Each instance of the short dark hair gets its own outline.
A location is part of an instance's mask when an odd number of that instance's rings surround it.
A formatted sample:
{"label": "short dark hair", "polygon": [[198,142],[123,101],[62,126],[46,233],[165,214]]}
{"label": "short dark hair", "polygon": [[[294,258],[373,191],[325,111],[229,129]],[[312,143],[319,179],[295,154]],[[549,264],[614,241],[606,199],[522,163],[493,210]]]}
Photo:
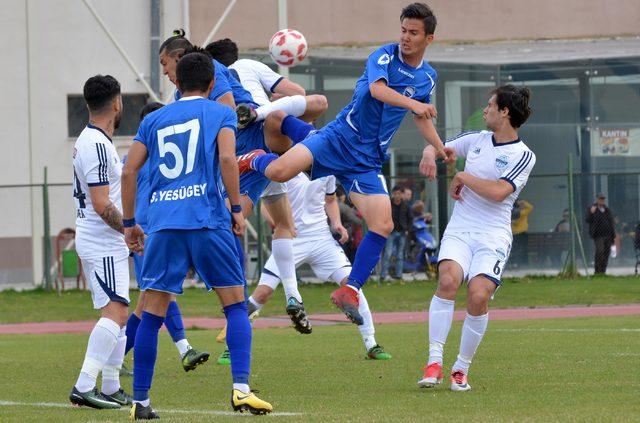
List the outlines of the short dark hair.
{"label": "short dark hair", "polygon": [[415,19],[422,20],[424,26],[425,34],[428,35],[434,34],[437,23],[436,17],[431,8],[425,3],[416,2],[404,7],[401,13],[400,20],[401,21],[405,19]]}
{"label": "short dark hair", "polygon": [[228,67],[236,61],[238,60],[238,48],[235,42],[228,38],[224,38],[213,42],[207,45],[205,49],[211,57],[224,65]]}
{"label": "short dark hair", "polygon": [[195,91],[206,92],[214,76],[215,69],[210,57],[202,53],[195,52],[184,55],[178,62],[176,70],[176,77],[179,87],[182,92],[189,91]]}
{"label": "short dark hair", "polygon": [[91,112],[100,112],[118,96],[121,92],[121,88],[119,83],[112,75],[95,75],[86,81],[83,88],[83,96]]}
{"label": "short dark hair", "polygon": [[500,111],[507,107],[509,111],[509,118],[511,126],[515,128],[519,128],[525,123],[532,113],[529,103],[531,95],[529,88],[525,86],[519,87],[509,84],[508,84],[497,87],[490,93],[496,96],[496,102]]}
{"label": "short dark hair", "polygon": [[173,35],[165,40],[161,45],[159,49],[158,54],[160,54],[164,51],[171,56],[178,54],[182,55],[189,49],[193,46],[191,42],[185,37],[185,31],[182,29],[177,29],[173,31]]}
{"label": "short dark hair", "polygon": [[405,187],[400,185],[396,185],[392,188],[392,192],[400,191],[404,191]]}
{"label": "short dark hair", "polygon": [[163,103],[157,102],[153,101],[155,102],[152,102],[148,103],[141,108],[140,113],[140,121],[142,121],[146,115],[163,107],[164,105]]}

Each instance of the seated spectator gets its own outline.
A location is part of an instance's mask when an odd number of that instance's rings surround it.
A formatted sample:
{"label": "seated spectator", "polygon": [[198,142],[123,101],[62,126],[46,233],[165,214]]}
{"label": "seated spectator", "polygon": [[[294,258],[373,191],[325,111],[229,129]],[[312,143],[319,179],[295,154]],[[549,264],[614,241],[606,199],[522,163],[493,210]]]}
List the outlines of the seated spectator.
{"label": "seated spectator", "polygon": [[405,254],[405,246],[409,232],[413,225],[413,219],[408,204],[403,198],[403,190],[400,186],[395,186],[392,191],[391,198],[392,217],[394,224],[394,229],[387,239],[387,241],[382,260],[381,274],[381,278],[385,280],[390,280],[389,269],[392,257],[395,257],[395,278],[401,279],[403,269]]}

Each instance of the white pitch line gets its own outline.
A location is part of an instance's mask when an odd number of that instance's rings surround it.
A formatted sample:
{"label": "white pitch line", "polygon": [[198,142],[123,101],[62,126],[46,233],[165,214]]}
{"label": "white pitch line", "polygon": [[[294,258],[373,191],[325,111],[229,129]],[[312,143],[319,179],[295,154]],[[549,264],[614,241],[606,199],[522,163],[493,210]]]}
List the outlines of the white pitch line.
{"label": "white pitch line", "polygon": [[[237,412],[213,410],[195,409],[156,409],[157,412],[171,414],[196,414],[207,415],[240,416],[246,415]],[[6,401],[0,400],[0,406],[29,406],[55,408],[66,408],[73,409],[73,406],[68,403],[32,402],[26,402]],[[305,413],[287,412],[273,412],[268,415],[283,417],[292,416],[301,416]],[[122,408],[118,411],[124,411],[128,412],[129,408]],[[250,413],[245,414],[250,416]]]}
{"label": "white pitch line", "polygon": [[495,329],[489,329],[489,331],[500,332],[557,332],[561,333],[566,332],[582,332],[586,333],[599,332],[611,332],[615,333],[620,332],[620,333],[627,332],[640,332],[640,328],[514,328],[510,329],[502,328]]}

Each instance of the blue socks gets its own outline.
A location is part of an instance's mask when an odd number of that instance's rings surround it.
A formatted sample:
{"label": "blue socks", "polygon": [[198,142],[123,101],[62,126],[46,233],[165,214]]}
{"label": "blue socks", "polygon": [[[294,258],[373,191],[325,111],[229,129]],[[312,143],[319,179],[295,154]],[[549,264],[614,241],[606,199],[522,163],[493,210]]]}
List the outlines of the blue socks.
{"label": "blue socks", "polygon": [[135,340],[137,330],[140,323],[141,319],[132,312],[126,324],[126,329],[125,333],[127,338],[126,342],[125,351],[125,355],[133,348]]}
{"label": "blue socks", "polygon": [[366,281],[373,271],[380,258],[386,243],[387,238],[380,235],[370,230],[363,238],[357,250],[351,272],[348,278],[347,284],[358,289],[362,288]]}
{"label": "blue socks", "polygon": [[233,383],[248,384],[250,371],[251,353],[252,331],[248,316],[246,301],[243,301],[224,307],[227,323],[227,336],[226,341],[230,353],[231,367],[231,371],[233,379]]}
{"label": "blue socks", "polygon": [[272,153],[268,153],[255,157],[251,162],[250,167],[257,172],[262,173],[260,174],[265,175],[266,169],[271,162],[275,160],[279,157],[277,154]]}
{"label": "blue socks", "polygon": [[149,399],[149,391],[151,386],[157,354],[158,336],[158,332],[164,321],[164,318],[147,312],[143,312],[141,321],[138,328],[135,339],[134,356],[134,375],[133,379],[134,401],[143,401]]}
{"label": "blue socks", "polygon": [[187,338],[186,337],[184,327],[181,314],[180,309],[176,301],[171,301],[168,306],[164,323],[174,342],[174,343]]}
{"label": "blue socks", "polygon": [[283,119],[281,126],[281,133],[285,135],[291,139],[293,146],[305,139],[309,133],[315,129],[312,125],[301,120],[293,116],[289,115]]}

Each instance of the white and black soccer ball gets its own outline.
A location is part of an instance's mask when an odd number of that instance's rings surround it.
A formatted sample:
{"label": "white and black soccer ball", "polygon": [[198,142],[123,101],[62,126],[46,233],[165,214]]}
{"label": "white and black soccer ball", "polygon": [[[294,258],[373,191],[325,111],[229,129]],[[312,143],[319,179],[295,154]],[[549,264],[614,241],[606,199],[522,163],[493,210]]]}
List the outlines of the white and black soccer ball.
{"label": "white and black soccer ball", "polygon": [[296,30],[290,29],[282,29],[273,35],[269,43],[269,51],[273,60],[279,65],[287,67],[291,67],[296,65],[303,61],[306,56],[308,50],[308,46],[305,38],[303,34]]}

